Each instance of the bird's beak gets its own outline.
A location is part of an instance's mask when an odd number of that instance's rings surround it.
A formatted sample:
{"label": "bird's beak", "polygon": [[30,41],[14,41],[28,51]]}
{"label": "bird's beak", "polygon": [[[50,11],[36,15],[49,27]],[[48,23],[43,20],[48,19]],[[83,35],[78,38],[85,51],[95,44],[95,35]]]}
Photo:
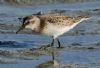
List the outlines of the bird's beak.
{"label": "bird's beak", "polygon": [[23,24],[16,32],[17,35],[18,33],[19,32],[25,28],[25,26]]}

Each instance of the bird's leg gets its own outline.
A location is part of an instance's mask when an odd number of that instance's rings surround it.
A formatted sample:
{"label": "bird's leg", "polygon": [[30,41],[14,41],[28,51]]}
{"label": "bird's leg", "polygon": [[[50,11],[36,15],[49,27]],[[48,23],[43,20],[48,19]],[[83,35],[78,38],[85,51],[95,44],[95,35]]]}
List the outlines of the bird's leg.
{"label": "bird's leg", "polygon": [[45,49],[45,48],[54,46],[54,38],[53,38],[51,43],[46,46],[40,47],[40,49]]}
{"label": "bird's leg", "polygon": [[61,48],[61,44],[58,38],[56,38],[58,43],[58,48]]}
{"label": "bird's leg", "polygon": [[51,43],[51,46],[54,46],[54,37]]}

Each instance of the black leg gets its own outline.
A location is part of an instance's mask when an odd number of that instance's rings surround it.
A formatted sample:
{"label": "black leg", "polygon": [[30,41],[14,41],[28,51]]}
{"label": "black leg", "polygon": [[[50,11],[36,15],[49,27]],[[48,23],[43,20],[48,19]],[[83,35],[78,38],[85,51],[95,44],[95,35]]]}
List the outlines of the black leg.
{"label": "black leg", "polygon": [[54,46],[54,40],[53,38],[51,45],[52,46]]}
{"label": "black leg", "polygon": [[57,37],[58,47],[59,49],[61,46],[59,39]]}

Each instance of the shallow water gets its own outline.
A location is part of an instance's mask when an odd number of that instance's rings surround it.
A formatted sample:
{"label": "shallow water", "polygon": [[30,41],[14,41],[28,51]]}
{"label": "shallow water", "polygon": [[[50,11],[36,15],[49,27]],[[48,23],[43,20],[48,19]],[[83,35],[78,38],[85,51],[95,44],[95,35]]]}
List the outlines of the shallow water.
{"label": "shallow water", "polygon": [[[35,5],[26,4],[28,3],[26,1],[24,5],[21,3],[17,5],[15,3],[17,0],[13,3],[13,2],[10,1],[6,2],[2,0],[0,5],[0,68],[100,68],[100,54],[99,56],[100,50],[100,26],[99,28],[100,22],[100,4],[99,0],[83,2],[77,2],[65,3],[63,4],[58,2],[52,5],[50,5],[51,3],[48,5],[46,4],[42,6],[39,6],[42,4],[37,5],[33,6]],[[50,47],[45,48],[51,41],[52,40],[50,37],[37,35],[33,35],[32,31],[30,30],[24,30],[19,33],[20,34],[16,34],[15,35],[16,29],[17,31],[21,24],[18,20],[19,17],[23,17],[27,15],[35,14],[36,13],[42,10],[43,14],[51,14],[66,15],[73,16],[86,15],[91,17],[91,19],[82,23],[81,23],[76,27],[67,33],[60,37],[59,38],[64,48],[57,48],[56,49],[57,45],[56,43],[54,48]]]}

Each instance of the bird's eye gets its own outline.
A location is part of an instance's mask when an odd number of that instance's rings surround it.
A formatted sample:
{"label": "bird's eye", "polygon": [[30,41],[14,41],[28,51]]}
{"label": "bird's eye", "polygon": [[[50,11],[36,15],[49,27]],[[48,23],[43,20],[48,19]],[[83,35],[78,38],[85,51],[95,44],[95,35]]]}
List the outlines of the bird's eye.
{"label": "bird's eye", "polygon": [[25,25],[29,24],[29,21],[28,21],[23,24]]}
{"label": "bird's eye", "polygon": [[32,24],[36,23],[34,22],[36,21],[31,21]]}

